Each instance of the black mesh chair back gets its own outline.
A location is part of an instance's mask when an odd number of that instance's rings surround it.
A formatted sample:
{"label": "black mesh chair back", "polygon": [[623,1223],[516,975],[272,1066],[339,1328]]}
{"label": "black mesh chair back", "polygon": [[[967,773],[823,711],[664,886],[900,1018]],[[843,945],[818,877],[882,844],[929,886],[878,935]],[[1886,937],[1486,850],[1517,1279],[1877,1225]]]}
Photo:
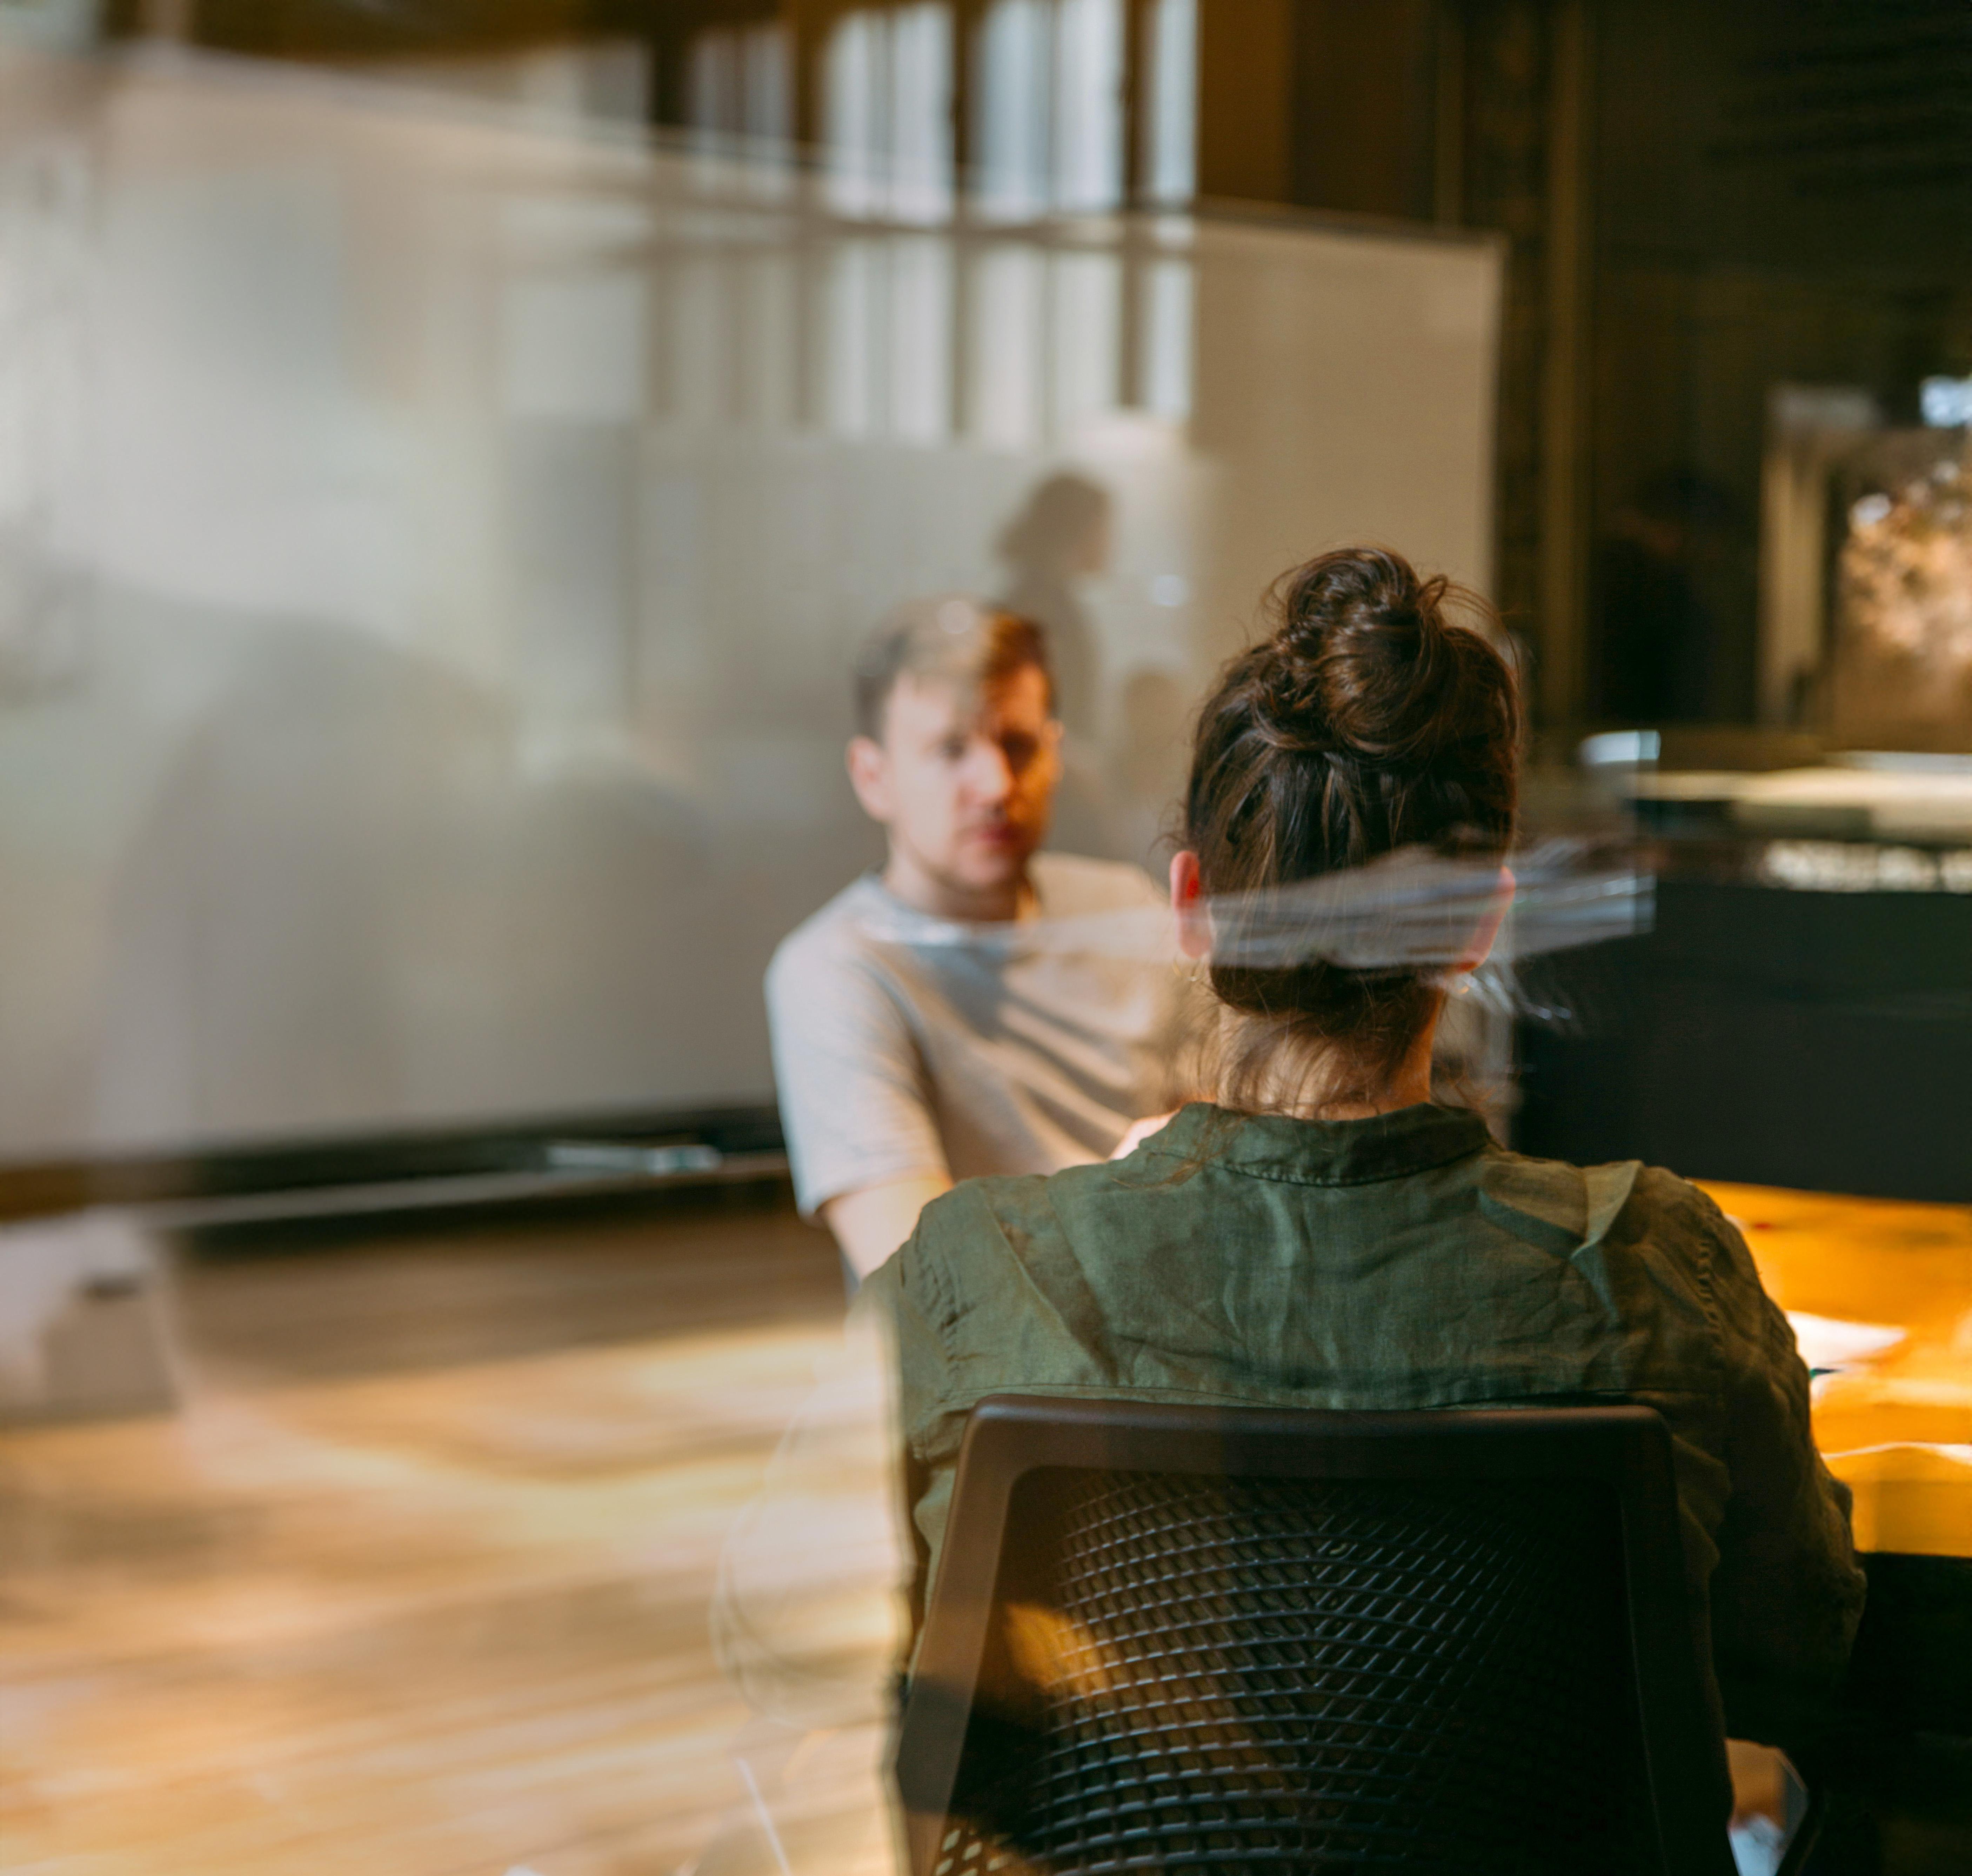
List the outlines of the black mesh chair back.
{"label": "black mesh chair back", "polygon": [[1322,1873],[1406,1869],[1480,1876],[1729,1876],[1723,1747],[1706,1704],[1681,1564],[1667,1431],[1645,1408],[1359,1415],[1000,1397],[975,1410],[899,1739],[896,1767],[916,1876],[1104,1876],[1127,1871]]}

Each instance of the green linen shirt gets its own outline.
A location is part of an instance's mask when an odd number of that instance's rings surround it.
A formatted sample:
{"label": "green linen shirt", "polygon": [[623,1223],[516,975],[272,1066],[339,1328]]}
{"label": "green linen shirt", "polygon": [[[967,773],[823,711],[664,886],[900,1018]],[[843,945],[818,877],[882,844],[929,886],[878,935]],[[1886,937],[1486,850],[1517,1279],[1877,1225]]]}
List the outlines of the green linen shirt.
{"label": "green linen shirt", "polygon": [[1633,1162],[1583,1168],[1530,1159],[1497,1146],[1476,1115],[1430,1105],[1344,1123],[1247,1116],[1195,1103],[1126,1159],[1040,1176],[984,1178],[962,1184],[926,1208],[913,1236],[866,1286],[864,1306],[887,1315],[896,1331],[906,1477],[922,1583],[934,1577],[967,1415],[984,1396],[1005,1391],[1350,1410],[1634,1402],[1657,1408],[1672,1432],[1687,1574],[1701,1623],[1709,1606],[1712,1650],[1729,1731],[1769,1740],[1796,1736],[1843,1669],[1864,1594],[1848,1531],[1846,1491],[1827,1472],[1810,1443],[1807,1373],[1738,1232],[1703,1193],[1669,1173]]}

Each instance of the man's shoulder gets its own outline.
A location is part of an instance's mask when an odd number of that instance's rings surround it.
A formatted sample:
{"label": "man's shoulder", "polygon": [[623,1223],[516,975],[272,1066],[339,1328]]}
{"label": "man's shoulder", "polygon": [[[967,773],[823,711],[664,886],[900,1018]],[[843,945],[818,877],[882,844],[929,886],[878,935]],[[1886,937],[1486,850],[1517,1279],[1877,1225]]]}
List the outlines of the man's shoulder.
{"label": "man's shoulder", "polygon": [[1030,875],[1045,915],[1053,917],[1163,904],[1164,897],[1148,874],[1134,864],[1050,851],[1037,855],[1030,863]]}
{"label": "man's shoulder", "polygon": [[867,949],[864,928],[877,888],[867,874],[851,882],[790,931],[775,948],[768,970],[770,981],[846,960]]}

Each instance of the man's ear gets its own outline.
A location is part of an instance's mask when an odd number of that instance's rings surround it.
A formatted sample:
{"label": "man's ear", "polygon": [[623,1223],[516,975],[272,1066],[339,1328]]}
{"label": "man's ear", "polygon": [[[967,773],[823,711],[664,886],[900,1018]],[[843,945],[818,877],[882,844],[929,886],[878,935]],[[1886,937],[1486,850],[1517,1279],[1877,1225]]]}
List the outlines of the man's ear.
{"label": "man's ear", "polygon": [[893,814],[893,792],[889,757],[882,745],[870,737],[858,735],[851,740],[847,750],[847,767],[854,791],[867,815],[880,824],[887,825]]}
{"label": "man's ear", "polygon": [[1174,855],[1170,868],[1170,895],[1180,948],[1187,956],[1202,961],[1210,958],[1212,936],[1197,854],[1184,849]]}

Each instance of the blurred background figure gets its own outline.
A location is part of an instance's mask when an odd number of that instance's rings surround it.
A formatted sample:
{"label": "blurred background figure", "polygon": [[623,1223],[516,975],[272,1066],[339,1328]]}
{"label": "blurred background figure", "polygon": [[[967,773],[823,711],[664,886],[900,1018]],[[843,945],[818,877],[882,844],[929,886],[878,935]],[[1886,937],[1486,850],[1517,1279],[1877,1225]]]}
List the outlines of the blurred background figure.
{"label": "blurred background figure", "polygon": [[1113,544],[1113,504],[1108,490],[1082,475],[1063,471],[1050,476],[1031,489],[1020,509],[997,538],[997,553],[1012,577],[999,602],[1008,612],[1035,620],[1048,634],[1059,719],[1072,738],[1089,741],[1099,733],[1102,663],[1097,635],[1078,586],[1102,577],[1109,565]]}
{"label": "blurred background figure", "polygon": [[921,1207],[962,1179],[984,1175],[1043,1172],[1107,1158],[1133,1123],[1170,1107],[1190,1013],[1187,989],[1161,961],[1135,961],[1083,942],[1063,949],[1030,941],[1043,921],[1157,913],[1161,895],[1138,868],[1054,851],[1041,854],[1060,767],[1045,636],[1033,621],[951,596],[901,606],[867,639],[854,669],[859,728],[846,753],[857,802],[886,835],[885,865],[851,882],[781,943],[766,977],[781,1116],[802,1210],[828,1224],[856,1276],[868,1276],[910,1233]]}

